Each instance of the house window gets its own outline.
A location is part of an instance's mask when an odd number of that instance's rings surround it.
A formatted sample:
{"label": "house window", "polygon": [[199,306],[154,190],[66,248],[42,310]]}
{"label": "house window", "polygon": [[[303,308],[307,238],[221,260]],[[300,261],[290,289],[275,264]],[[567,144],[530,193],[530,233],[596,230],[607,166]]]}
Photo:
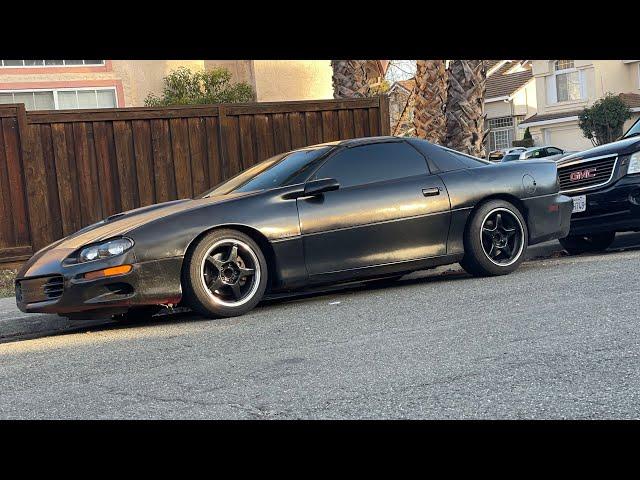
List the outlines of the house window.
{"label": "house window", "polygon": [[105,64],[105,60],[0,60],[0,67],[8,68],[33,67],[47,67],[51,66],[53,67],[76,66],[101,66]]}
{"label": "house window", "polygon": [[514,122],[513,117],[500,117],[498,118],[488,119],[488,126],[490,130],[488,135],[489,145],[489,150],[491,151],[509,148],[512,146],[513,136],[514,131],[513,128]]}
{"label": "house window", "polygon": [[47,110],[76,109],[115,108],[117,104],[116,92],[114,88],[102,88],[98,89],[84,88],[79,89],[37,90],[11,91],[0,91],[0,104],[24,103],[26,110]]}
{"label": "house window", "polygon": [[513,127],[513,117],[500,117],[498,118],[488,119],[488,125],[490,129],[509,127]]}
{"label": "house window", "polygon": [[581,74],[575,67],[573,60],[556,60],[555,63],[554,75],[555,83],[555,98],[556,102],[574,101],[582,99]]}

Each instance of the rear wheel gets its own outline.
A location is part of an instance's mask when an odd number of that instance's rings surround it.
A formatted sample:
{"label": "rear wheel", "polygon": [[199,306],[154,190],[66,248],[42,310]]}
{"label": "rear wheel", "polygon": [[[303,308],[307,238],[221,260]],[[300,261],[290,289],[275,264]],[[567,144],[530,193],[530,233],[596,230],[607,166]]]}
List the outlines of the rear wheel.
{"label": "rear wheel", "polygon": [[528,233],[526,223],[520,211],[511,203],[501,200],[491,200],[479,206],[473,214],[468,223],[464,236],[465,254],[460,264],[469,273],[476,276],[503,275],[515,271],[523,259],[528,243]]}
{"label": "rear wheel", "polygon": [[590,252],[600,252],[605,250],[612,244],[615,239],[615,232],[605,232],[591,235],[573,235],[560,239],[559,241],[563,248],[570,254],[575,255]]}
{"label": "rear wheel", "polygon": [[214,231],[203,237],[185,259],[185,267],[183,271],[183,286],[185,303],[195,311],[205,316],[215,318],[241,315],[252,309],[261,299],[266,289],[267,281],[267,263],[259,247],[247,234],[233,230],[225,229]]}

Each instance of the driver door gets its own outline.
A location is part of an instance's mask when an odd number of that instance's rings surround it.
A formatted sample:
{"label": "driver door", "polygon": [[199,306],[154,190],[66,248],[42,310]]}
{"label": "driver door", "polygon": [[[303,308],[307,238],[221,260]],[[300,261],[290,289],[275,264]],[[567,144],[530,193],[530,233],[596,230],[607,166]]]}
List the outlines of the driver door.
{"label": "driver door", "polygon": [[430,174],[425,158],[405,141],[370,144],[341,149],[327,161],[311,179],[334,178],[340,183],[340,188],[317,196],[299,198],[297,202],[307,270],[310,276],[381,266],[437,256],[445,254],[450,220],[450,205],[446,188],[439,176]]}

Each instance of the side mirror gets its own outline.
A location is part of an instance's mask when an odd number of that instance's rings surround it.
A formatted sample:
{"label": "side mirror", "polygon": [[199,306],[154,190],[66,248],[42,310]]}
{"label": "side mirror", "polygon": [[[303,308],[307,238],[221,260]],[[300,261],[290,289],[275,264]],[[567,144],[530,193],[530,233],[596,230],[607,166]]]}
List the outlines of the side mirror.
{"label": "side mirror", "polygon": [[304,191],[304,196],[315,196],[321,194],[325,192],[331,191],[339,189],[339,183],[336,179],[326,178],[325,179],[321,179],[310,181],[305,184]]}

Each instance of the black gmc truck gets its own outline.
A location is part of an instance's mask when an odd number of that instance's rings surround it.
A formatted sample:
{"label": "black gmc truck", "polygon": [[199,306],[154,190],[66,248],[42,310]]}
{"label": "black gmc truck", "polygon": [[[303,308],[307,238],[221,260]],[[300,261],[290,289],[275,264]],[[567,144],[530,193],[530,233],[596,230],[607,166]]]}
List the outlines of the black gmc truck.
{"label": "black gmc truck", "polygon": [[570,254],[605,250],[614,240],[616,232],[627,231],[640,231],[640,118],[618,141],[600,146],[562,158],[557,165],[561,193],[572,197],[574,203],[569,235],[559,241]]}

